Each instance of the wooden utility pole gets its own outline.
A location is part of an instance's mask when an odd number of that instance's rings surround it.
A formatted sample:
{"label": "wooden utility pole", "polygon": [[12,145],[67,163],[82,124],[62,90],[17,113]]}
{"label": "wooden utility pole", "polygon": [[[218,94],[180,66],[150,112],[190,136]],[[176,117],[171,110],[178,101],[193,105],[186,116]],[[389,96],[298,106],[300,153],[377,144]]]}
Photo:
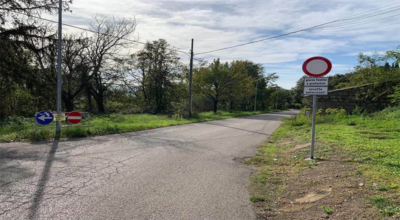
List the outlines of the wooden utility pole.
{"label": "wooden utility pole", "polygon": [[190,64],[190,68],[189,85],[189,116],[191,119],[192,115],[192,97],[192,89],[193,73],[193,58],[194,54],[193,51],[194,39],[192,39],[191,46],[191,51]]}
{"label": "wooden utility pole", "polygon": [[256,82],[255,98],[254,109],[254,113],[256,110],[257,104],[257,100],[258,86],[258,82],[259,78]]}

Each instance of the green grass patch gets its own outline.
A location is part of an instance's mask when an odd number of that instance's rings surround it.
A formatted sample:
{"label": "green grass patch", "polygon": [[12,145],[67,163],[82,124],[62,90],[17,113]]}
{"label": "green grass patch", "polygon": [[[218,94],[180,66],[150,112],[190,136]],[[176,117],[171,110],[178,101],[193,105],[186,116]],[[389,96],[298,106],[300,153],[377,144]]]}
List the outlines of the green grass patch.
{"label": "green grass patch", "polygon": [[[278,144],[290,141],[294,147],[310,142],[311,132],[311,116],[305,116],[304,111],[295,117],[281,119],[285,122],[262,147],[257,157],[247,162],[256,165],[263,169],[263,166],[273,169],[272,167],[288,166],[293,168],[308,169],[318,166],[318,161],[323,161],[324,157],[341,152],[348,162],[357,166],[356,175],[361,176],[377,186],[370,188],[370,195],[379,195],[368,198],[368,202],[376,206],[384,216],[390,216],[399,214],[400,198],[397,196],[400,192],[400,107],[392,107],[380,112],[369,114],[347,114],[342,110],[325,112],[319,111],[317,116],[316,135],[317,146],[315,156],[322,160],[310,161],[304,161],[304,155],[308,154],[309,149],[299,149],[295,155],[288,158],[279,159],[280,155],[285,155],[286,148],[278,147]],[[263,194],[260,190],[270,190],[258,187],[255,195]],[[328,206],[323,209],[328,214]],[[267,182],[274,181],[271,176]],[[340,149],[336,153],[331,149]],[[305,183],[311,187],[313,183]],[[262,176],[258,172],[255,176]],[[277,185],[282,184],[277,181]],[[261,183],[252,183],[255,185]]]}
{"label": "green grass patch", "polygon": [[257,202],[263,202],[267,200],[264,196],[251,196],[250,199],[250,201],[254,203]]}
{"label": "green grass patch", "polygon": [[[216,114],[209,112],[204,112],[199,114],[197,118],[187,119],[180,117],[169,117],[165,115],[137,114],[112,114],[92,115],[90,123],[90,128],[76,126],[65,128],[63,128],[60,138],[77,138],[91,136],[111,134],[130,132],[170,126],[209,121],[265,113],[260,111],[254,112],[243,112],[235,111],[231,112],[227,111],[220,111]],[[0,142],[29,141],[34,141],[49,140],[55,138],[55,128],[47,128],[41,129],[36,133],[34,133],[34,125],[33,127],[34,118],[10,117],[0,122]]]}

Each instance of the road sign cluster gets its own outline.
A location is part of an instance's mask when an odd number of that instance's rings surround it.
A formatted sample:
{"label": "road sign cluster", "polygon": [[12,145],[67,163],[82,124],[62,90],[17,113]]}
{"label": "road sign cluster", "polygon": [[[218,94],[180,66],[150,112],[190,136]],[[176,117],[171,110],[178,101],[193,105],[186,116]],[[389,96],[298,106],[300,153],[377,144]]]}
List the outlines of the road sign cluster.
{"label": "road sign cluster", "polygon": [[304,62],[303,66],[303,70],[305,74],[311,77],[309,78],[305,78],[304,83],[304,95],[327,95],[328,93],[329,78],[325,77],[321,78],[330,72],[332,68],[332,63],[327,59],[323,57],[313,57]]}
{"label": "road sign cluster", "polygon": [[64,121],[65,119],[71,124],[78,124],[80,123],[82,119],[82,115],[80,112],[76,112],[76,111],[58,114],[53,114],[52,112],[48,111],[40,111],[42,112],[38,112],[35,116],[35,119],[37,123],[43,125],[47,125],[53,122],[54,121]]}

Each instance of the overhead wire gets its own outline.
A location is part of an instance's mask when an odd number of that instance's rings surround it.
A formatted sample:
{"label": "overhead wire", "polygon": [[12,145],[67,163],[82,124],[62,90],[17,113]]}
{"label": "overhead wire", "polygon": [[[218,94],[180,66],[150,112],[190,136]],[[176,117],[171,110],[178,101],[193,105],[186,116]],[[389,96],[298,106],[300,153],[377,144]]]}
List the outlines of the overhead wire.
{"label": "overhead wire", "polygon": [[[397,5],[400,4],[400,3],[396,3],[390,5],[375,9],[376,10],[370,10],[373,12],[367,12],[352,16],[328,22],[317,25],[302,29],[282,34],[270,37],[244,43],[232,46],[217,49],[203,52],[197,53],[194,55],[199,55],[225,50],[239,47],[251,44],[259,43],[260,42],[274,39],[279,38],[286,36],[291,35],[298,33],[316,29],[323,29],[324,26],[330,27],[331,24],[339,23],[336,27],[341,27],[340,25],[344,26],[343,25],[343,21],[356,20],[356,19],[360,20],[362,16],[359,15],[361,15],[365,16],[369,15],[371,16],[366,18],[369,18],[379,16],[396,11],[398,11],[397,8],[398,6],[390,8],[389,6]],[[396,16],[399,16],[397,15],[396,15],[384,18],[385,19]],[[376,14],[372,14],[375,13],[378,12],[380,13]],[[384,8],[388,8],[389,9],[382,9]]]}

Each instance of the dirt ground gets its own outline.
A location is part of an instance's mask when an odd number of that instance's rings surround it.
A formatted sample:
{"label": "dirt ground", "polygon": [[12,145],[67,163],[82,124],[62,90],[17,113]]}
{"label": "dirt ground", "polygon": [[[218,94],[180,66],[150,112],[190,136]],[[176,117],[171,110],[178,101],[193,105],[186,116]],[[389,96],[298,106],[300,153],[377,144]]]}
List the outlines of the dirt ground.
{"label": "dirt ground", "polygon": [[[381,214],[378,208],[371,204],[367,199],[378,194],[385,193],[377,190],[377,184],[370,181],[358,170],[359,164],[352,162],[342,150],[337,148],[319,148],[316,152],[317,157],[321,155],[321,159],[313,160],[306,160],[302,158],[308,158],[309,150],[309,144],[296,145],[282,151],[274,158],[274,162],[270,165],[258,166],[260,170],[267,169],[269,175],[265,175],[265,182],[262,176],[254,177],[250,186],[250,192],[253,194],[263,195],[266,199],[263,201],[254,202],[254,207],[260,219],[280,219],[285,220],[296,219],[300,220],[317,219],[400,219],[399,215],[389,217]],[[283,148],[291,142],[286,142],[277,146]]]}

